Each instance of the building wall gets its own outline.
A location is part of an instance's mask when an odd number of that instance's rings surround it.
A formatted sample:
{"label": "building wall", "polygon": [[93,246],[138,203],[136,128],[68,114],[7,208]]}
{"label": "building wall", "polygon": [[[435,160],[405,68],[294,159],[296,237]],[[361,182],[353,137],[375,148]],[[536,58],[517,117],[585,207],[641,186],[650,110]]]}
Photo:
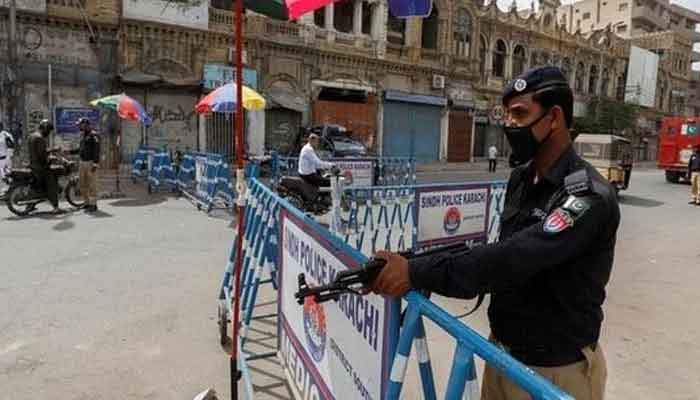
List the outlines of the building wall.
{"label": "building wall", "polygon": [[123,0],[123,16],[128,19],[154,22],[196,29],[207,30],[209,24],[208,15],[209,9],[208,0],[200,0],[190,1],[190,5],[186,5],[182,2],[162,0]]}

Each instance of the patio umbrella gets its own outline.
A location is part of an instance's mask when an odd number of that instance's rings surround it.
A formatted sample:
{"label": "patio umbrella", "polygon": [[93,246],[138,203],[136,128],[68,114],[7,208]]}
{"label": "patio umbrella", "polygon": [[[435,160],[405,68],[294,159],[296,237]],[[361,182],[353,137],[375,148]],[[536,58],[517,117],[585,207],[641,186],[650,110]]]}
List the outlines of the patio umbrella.
{"label": "patio umbrella", "polygon": [[123,93],[120,94],[108,96],[91,101],[90,104],[96,107],[100,107],[113,110],[117,112],[119,116],[123,119],[140,122],[145,126],[149,127],[152,123],[152,118],[147,114],[142,105],[132,98]]}
{"label": "patio umbrella", "polygon": [[[214,112],[233,113],[236,111],[237,91],[235,83],[229,83],[216,89],[203,98],[195,107],[196,113],[204,114]],[[260,110],[265,108],[265,99],[258,93],[252,89],[246,86],[242,86],[242,100],[243,108],[250,110]]]}
{"label": "patio umbrella", "polygon": [[302,15],[320,8],[321,8],[338,0],[244,0],[244,7],[250,10],[267,16],[273,18],[284,20],[294,20],[298,18]]}

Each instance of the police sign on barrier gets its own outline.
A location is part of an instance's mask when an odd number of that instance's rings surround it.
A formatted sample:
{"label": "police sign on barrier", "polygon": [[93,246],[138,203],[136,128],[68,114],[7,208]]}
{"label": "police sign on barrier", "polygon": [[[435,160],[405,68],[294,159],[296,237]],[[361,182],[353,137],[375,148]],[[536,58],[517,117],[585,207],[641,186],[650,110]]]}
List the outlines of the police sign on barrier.
{"label": "police sign on barrier", "polygon": [[335,159],[331,161],[340,169],[342,173],[349,172],[352,176],[352,184],[348,187],[362,187],[373,186],[375,181],[374,172],[374,161],[371,159],[353,159],[349,160],[339,159]]}
{"label": "police sign on barrier", "polygon": [[332,242],[322,228],[301,219],[282,208],[280,215],[279,268],[280,277],[278,336],[281,361],[300,399],[383,399],[398,331],[399,305],[397,301],[374,295],[361,296],[353,294],[343,294],[337,302],[317,303],[309,299],[300,307],[293,294],[298,290],[298,275],[304,272],[310,285],[329,284],[338,272],[351,268],[359,268],[359,261],[351,255],[352,251],[348,246]]}
{"label": "police sign on barrier", "polygon": [[432,246],[449,242],[470,240],[479,243],[486,243],[489,221],[490,183],[425,187],[416,188],[416,209],[418,225],[418,247]]}

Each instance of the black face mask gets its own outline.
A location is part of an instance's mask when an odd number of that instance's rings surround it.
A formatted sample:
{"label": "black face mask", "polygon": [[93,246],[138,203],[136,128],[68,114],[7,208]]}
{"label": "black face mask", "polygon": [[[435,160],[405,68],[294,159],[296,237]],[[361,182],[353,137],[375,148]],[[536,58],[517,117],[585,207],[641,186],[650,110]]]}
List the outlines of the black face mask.
{"label": "black face mask", "polygon": [[548,113],[548,111],[528,125],[523,127],[510,127],[504,126],[504,132],[512,150],[509,162],[512,167],[524,164],[533,159],[542,145],[549,139],[553,131],[551,130],[541,142],[538,142],[532,131],[532,127],[541,121]]}

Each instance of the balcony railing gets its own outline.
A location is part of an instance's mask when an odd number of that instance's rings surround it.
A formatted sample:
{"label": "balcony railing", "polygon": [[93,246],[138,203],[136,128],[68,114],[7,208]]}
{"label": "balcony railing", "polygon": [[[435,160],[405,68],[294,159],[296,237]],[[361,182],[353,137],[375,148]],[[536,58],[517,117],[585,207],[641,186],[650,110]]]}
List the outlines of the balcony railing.
{"label": "balcony railing", "polygon": [[47,0],[46,4],[47,6],[47,11],[48,15],[67,18],[82,18],[81,7],[85,10],[85,0]]}

